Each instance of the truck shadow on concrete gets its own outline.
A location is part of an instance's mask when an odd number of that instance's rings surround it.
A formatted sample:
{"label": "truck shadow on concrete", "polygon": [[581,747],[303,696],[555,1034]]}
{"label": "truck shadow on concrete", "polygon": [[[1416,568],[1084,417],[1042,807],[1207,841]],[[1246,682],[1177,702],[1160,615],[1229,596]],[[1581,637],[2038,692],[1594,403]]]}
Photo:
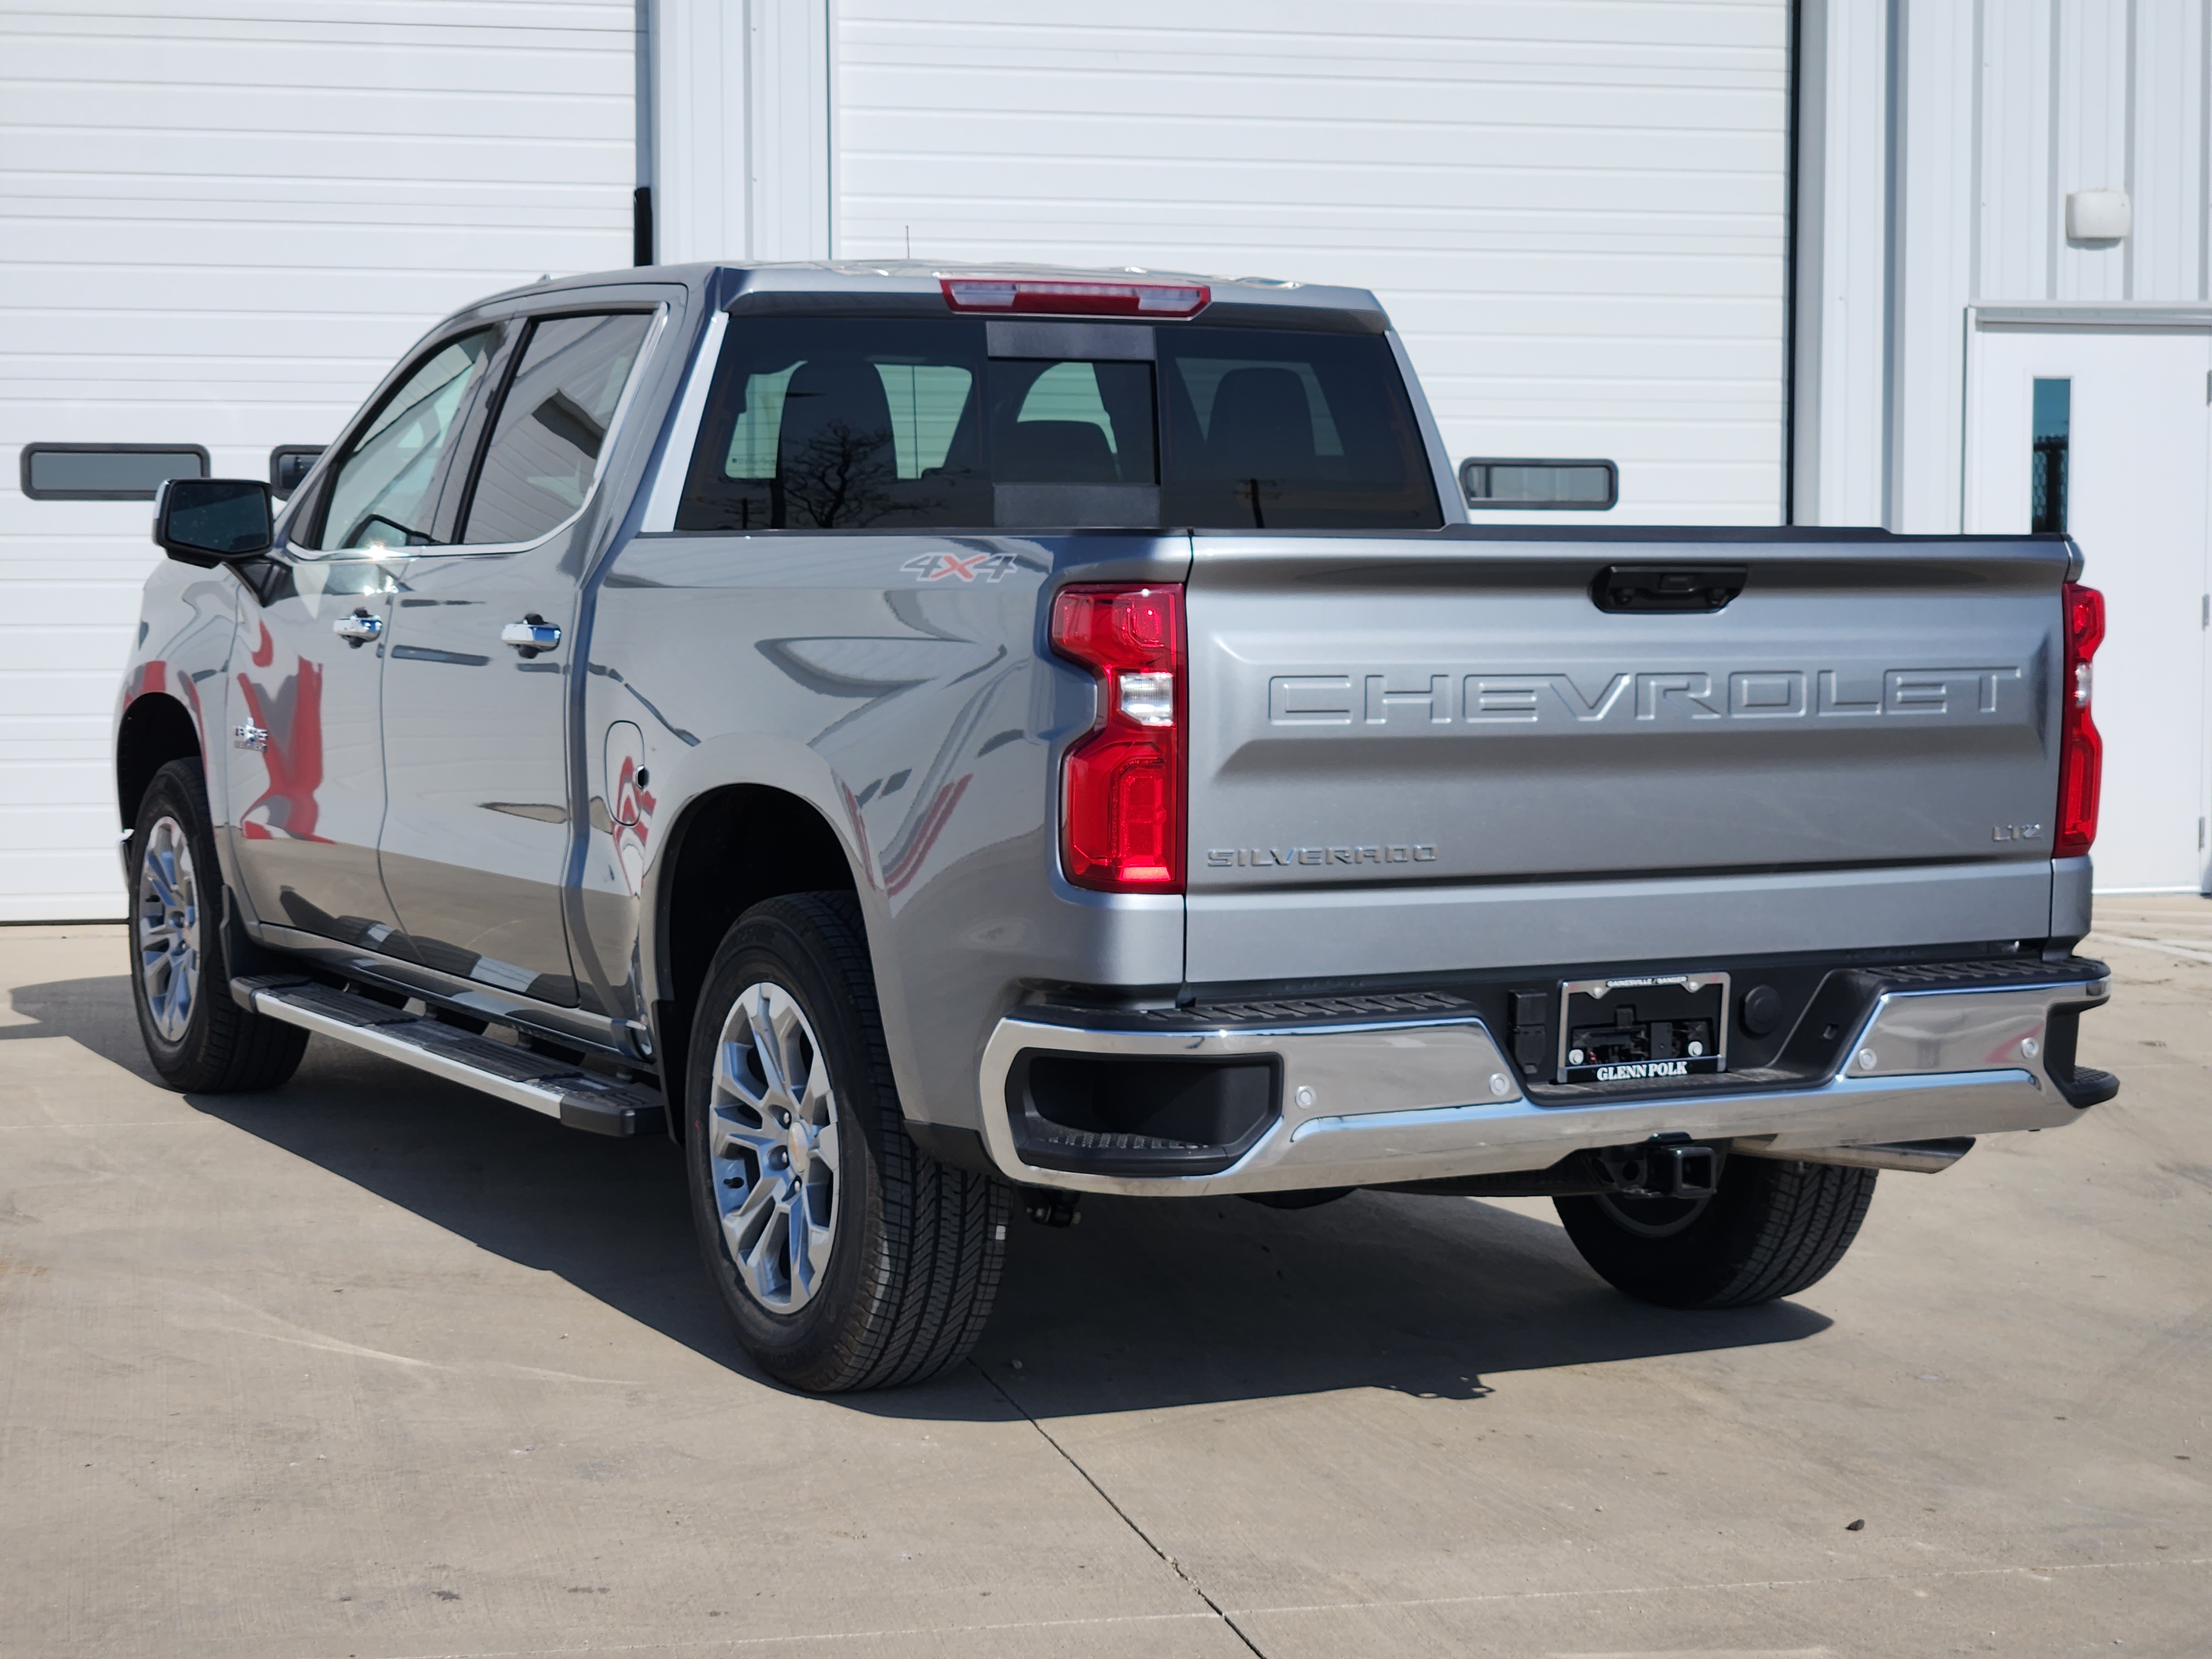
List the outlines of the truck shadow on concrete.
{"label": "truck shadow on concrete", "polygon": [[[1504,1373],[1798,1340],[1828,1328],[1827,1318],[1792,1303],[1725,1313],[1682,1314],[1631,1302],[1594,1277],[1543,1206],[1361,1192],[1328,1206],[1285,1212],[1231,1199],[1160,1201],[1087,1198],[1075,1228],[1043,1228],[1015,1215],[1007,1277],[975,1363],[1010,1399],[958,1372],[925,1387],[846,1399],[870,1413],[921,1419],[1003,1417],[1014,1397],[1037,1414],[1066,1415],[1370,1388],[1441,1400],[1479,1400]],[[747,1376],[759,1376],[733,1341],[698,1259],[678,1150],[660,1135],[620,1142],[566,1129],[543,1116],[318,1038],[292,1082],[264,1095],[185,1097],[190,1105],[517,1263],[552,1273],[663,1335]],[[150,1079],[124,975],[18,988],[13,1004],[36,1024],[0,1028],[0,1064],[9,1037],[68,1036],[122,1068]]]}

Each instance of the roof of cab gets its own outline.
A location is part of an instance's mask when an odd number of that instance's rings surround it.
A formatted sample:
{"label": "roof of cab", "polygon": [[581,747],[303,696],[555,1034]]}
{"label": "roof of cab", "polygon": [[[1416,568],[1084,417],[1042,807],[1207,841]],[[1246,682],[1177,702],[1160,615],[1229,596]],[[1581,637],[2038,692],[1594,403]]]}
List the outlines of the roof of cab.
{"label": "roof of cab", "polygon": [[[544,280],[492,299],[620,283],[678,281],[709,290],[715,303],[726,309],[769,313],[810,309],[824,301],[832,311],[952,315],[940,284],[947,277],[1000,276],[1079,282],[1202,283],[1210,289],[1210,302],[1188,321],[1380,334],[1389,327],[1389,318],[1371,292],[1362,289],[1253,276],[1224,277],[1133,267],[1093,269],[995,261],[946,262],[848,260],[742,264],[719,262],[638,267]],[[1172,327],[1176,318],[1128,318]],[[1025,310],[1023,315],[1034,318],[1051,313]]]}

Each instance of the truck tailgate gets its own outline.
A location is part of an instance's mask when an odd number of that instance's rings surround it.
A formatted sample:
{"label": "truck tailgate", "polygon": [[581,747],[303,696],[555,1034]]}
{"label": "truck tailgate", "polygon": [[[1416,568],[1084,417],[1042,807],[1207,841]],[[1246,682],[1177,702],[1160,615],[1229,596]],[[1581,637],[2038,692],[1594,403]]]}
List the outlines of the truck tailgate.
{"label": "truck tailgate", "polygon": [[[2061,541],[1863,538],[1758,542],[1497,538],[1495,532],[1412,538],[1197,536],[1187,599],[1191,650],[1188,976],[1198,981],[2042,937],[2048,923],[2061,655],[2059,593],[2072,556]],[[1601,571],[1740,567],[1741,593],[1711,612],[1601,610],[1592,593]]]}

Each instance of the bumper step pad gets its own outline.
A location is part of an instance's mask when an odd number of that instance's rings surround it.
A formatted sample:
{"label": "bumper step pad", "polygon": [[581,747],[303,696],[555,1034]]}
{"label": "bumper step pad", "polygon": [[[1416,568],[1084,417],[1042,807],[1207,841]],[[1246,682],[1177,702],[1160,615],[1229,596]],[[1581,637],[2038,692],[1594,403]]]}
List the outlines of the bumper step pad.
{"label": "bumper step pad", "polygon": [[554,1117],[567,1126],[622,1138],[662,1127],[664,1108],[659,1092],[642,1084],[627,1084],[584,1070],[570,1060],[536,1053],[347,992],[283,975],[240,978],[232,982],[233,995],[241,1006]]}

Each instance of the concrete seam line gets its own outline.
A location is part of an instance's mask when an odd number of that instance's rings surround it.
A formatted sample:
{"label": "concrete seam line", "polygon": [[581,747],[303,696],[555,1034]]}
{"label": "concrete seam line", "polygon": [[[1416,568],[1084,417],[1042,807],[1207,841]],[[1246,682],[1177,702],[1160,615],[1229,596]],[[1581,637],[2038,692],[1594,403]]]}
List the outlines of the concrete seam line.
{"label": "concrete seam line", "polygon": [[1171,1555],[1163,1550],[1048,1431],[975,1360],[968,1362],[982,1379],[1045,1440],[1148,1548],[1173,1571],[1257,1659],[1264,1659],[1261,1650],[1230,1613],[1222,1607]]}
{"label": "concrete seam line", "polygon": [[2212,1566],[2212,1557],[2132,1561],[1936,1570],[1925,1572],[1855,1575],[1830,1577],[1744,1581],[1553,1590],[1504,1591],[1457,1596],[1249,1607],[1237,1610],[1243,1617],[1356,1610],[1370,1607],[1399,1608],[1525,1601],[1717,1592],[1905,1583],[1918,1580],[2010,1576],[2036,1576],[2074,1572]]}

